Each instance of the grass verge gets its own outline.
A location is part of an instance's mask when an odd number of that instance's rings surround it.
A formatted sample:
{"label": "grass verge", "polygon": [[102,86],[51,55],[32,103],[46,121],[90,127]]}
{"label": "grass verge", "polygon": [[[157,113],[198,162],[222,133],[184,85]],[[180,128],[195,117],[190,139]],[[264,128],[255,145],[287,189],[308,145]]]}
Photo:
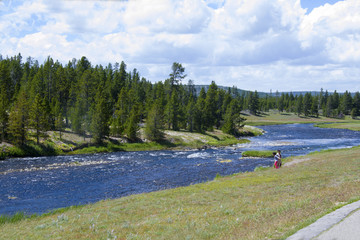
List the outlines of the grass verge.
{"label": "grass verge", "polygon": [[281,113],[273,110],[268,113],[263,113],[259,115],[255,116],[256,115],[248,115],[244,116],[247,118],[246,124],[249,125],[253,126],[272,125],[284,124],[305,123],[322,123],[339,122],[343,122],[348,121],[348,119],[344,120],[340,119],[328,118],[322,116],[316,117],[306,117],[301,115],[299,116],[293,113],[284,113],[286,112]]}
{"label": "grass verge", "polygon": [[360,121],[356,120],[355,120],[351,122],[337,123],[328,123],[330,124],[320,123],[315,125],[316,127],[325,128],[334,128],[343,129],[347,129],[355,131],[360,131]]}
{"label": "grass verge", "polygon": [[[183,131],[171,131],[167,130],[163,141],[159,142],[142,142],[143,138],[140,138],[140,142],[134,143],[130,143],[122,142],[123,139],[111,139],[104,141],[104,143],[95,145],[91,141],[91,137],[84,138],[79,135],[69,132],[63,133],[61,140],[58,136],[58,133],[52,132],[48,132],[48,139],[38,145],[32,140],[28,141],[28,144],[20,147],[4,144],[0,145],[0,160],[11,157],[13,158],[20,157],[55,156],[54,155],[90,154],[104,152],[131,151],[146,151],[170,149],[195,148],[201,148],[205,146],[225,146],[249,142],[249,140],[243,139],[238,139],[232,135],[226,134],[219,130],[203,133],[198,133]],[[252,131],[261,131],[252,127]]]}
{"label": "grass verge", "polygon": [[[210,182],[150,193],[135,195],[113,200],[107,200],[77,208],[71,208],[57,213],[0,225],[0,239],[134,239],[284,239],[298,230],[310,224],[320,217],[346,204],[360,199],[360,186],[359,182],[360,164],[360,147],[349,149],[324,151],[297,158],[305,160],[291,166],[278,169],[269,168],[265,170],[219,177]],[[295,159],[285,159],[285,163]]]}
{"label": "grass verge", "polygon": [[254,150],[250,150],[252,151],[245,151],[242,153],[242,157],[255,157],[268,158],[273,157],[273,152],[277,152],[276,151],[266,150],[261,151],[259,150],[260,151]]}

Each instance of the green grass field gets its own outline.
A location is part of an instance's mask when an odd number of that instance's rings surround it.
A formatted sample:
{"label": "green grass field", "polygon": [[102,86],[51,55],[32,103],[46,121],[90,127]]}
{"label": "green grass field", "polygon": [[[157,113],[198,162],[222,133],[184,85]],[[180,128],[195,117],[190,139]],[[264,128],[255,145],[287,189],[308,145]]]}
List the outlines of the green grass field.
{"label": "green grass field", "polygon": [[85,206],[57,211],[56,213],[19,221],[13,223],[7,222],[0,225],[0,239],[284,239],[298,230],[310,224],[320,217],[346,204],[360,199],[360,146],[350,149],[325,151],[291,159],[285,159],[284,163],[294,161],[299,163],[279,169],[269,168],[265,170],[219,177],[210,182],[172,189],[103,201]]}
{"label": "green grass field", "polygon": [[293,113],[284,113],[286,112],[281,113],[277,111],[273,110],[268,113],[263,113],[257,116],[253,115],[245,115],[243,116],[247,119],[246,124],[249,125],[255,126],[266,125],[283,124],[302,123],[321,123],[340,122],[344,122],[348,120],[348,119],[344,120],[340,119],[328,118],[321,116],[317,117],[319,118],[313,117],[306,117],[302,115],[299,116]]}
{"label": "green grass field", "polygon": [[354,120],[352,121],[340,123],[322,124],[317,124],[314,126],[325,128],[336,128],[347,129],[355,131],[360,131],[360,121],[358,120]]}
{"label": "green grass field", "polygon": [[266,150],[260,151],[256,150],[256,151],[254,150],[252,151],[245,151],[242,153],[242,157],[260,157],[264,158],[262,157],[268,158],[273,157],[273,152],[276,152],[276,150],[271,151],[270,149],[270,151]]}

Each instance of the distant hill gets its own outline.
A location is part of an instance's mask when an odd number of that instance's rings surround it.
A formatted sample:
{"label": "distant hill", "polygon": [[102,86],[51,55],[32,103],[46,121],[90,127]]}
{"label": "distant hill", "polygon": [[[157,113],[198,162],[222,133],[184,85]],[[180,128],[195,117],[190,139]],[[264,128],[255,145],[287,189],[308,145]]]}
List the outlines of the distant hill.
{"label": "distant hill", "polygon": [[[278,92],[278,93],[280,97],[282,93],[286,94],[286,93],[290,94],[291,93],[295,96],[302,95],[300,94],[304,95],[309,92],[310,92],[312,96],[320,95],[320,91],[295,91],[291,92]],[[195,88],[198,95],[201,89],[201,88],[205,88],[206,93],[209,88],[209,85],[195,85]],[[248,90],[238,89],[236,90],[241,94],[239,95],[243,95],[251,91]],[[258,92],[260,98],[261,97],[265,97],[266,95],[270,95],[270,92]],[[220,88],[226,90],[231,89],[234,87],[222,86],[217,86]],[[276,92],[272,92],[271,94],[272,96],[276,96]],[[334,92],[329,92],[329,94],[332,94]],[[341,94],[340,91],[339,94]],[[354,95],[354,93],[351,94]],[[326,91],[325,89],[324,92]]]}

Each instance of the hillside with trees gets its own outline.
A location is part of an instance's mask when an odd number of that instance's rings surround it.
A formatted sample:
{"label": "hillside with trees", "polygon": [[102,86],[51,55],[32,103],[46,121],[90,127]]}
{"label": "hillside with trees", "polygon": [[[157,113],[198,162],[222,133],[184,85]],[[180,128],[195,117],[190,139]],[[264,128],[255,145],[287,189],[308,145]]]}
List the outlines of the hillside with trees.
{"label": "hillside with trees", "polygon": [[220,88],[213,81],[207,91],[203,89],[197,94],[193,81],[189,80],[186,85],[182,82],[186,76],[184,67],[178,62],[169,67],[169,78],[154,84],[142,77],[137,70],[128,71],[125,62],[110,64],[105,67],[99,65],[93,66],[85,56],[78,60],[74,59],[65,65],[48,57],[44,63],[40,64],[30,57],[24,62],[20,54],[11,58],[1,59],[0,64],[0,112],[1,140],[20,146],[26,145],[30,138],[36,139],[37,144],[47,137],[47,131],[57,131],[61,134],[64,130],[68,129],[85,137],[91,136],[95,143],[100,143],[108,137],[125,137],[132,142],[138,141],[139,126],[145,125],[145,134],[147,139],[153,141],[161,141],[164,129],[179,130],[185,130],[202,133],[207,130],[222,129],[227,133],[236,135],[244,120],[240,115],[242,104],[240,95]]}
{"label": "hillside with trees", "polygon": [[42,64],[30,57],[23,61],[22,56],[19,54],[9,58],[0,58],[0,129],[1,140],[19,146],[25,146],[31,138],[38,144],[47,139],[47,131],[58,131],[60,135],[67,129],[86,138],[90,136],[97,145],[110,137],[125,138],[131,142],[139,141],[139,129],[143,126],[146,139],[150,141],[161,141],[164,136],[164,130],[169,129],[176,131],[183,130],[202,133],[209,130],[219,129],[228,134],[237,135],[245,120],[240,113],[245,110],[254,115],[274,109],[283,112],[290,112],[300,115],[317,117],[321,114],[327,117],[341,118],[350,114],[355,119],[360,113],[360,94],[347,92],[342,94],[323,91],[315,95],[309,92],[304,94],[281,93],[269,94],[240,90],[235,87],[227,88],[217,86],[214,82],[207,86],[196,86],[191,79],[184,83],[186,75],[182,64],[175,62],[169,68],[169,77],[163,81],[153,83],[141,76],[137,69],[129,71],[125,62],[110,64],[105,67],[101,65],[93,66],[87,58],[75,59],[64,65],[50,57]]}

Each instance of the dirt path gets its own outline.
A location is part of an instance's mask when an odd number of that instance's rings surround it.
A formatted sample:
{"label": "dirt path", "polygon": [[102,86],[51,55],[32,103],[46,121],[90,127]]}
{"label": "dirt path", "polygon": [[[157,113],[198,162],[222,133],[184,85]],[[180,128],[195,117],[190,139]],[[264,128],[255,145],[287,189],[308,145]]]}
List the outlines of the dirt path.
{"label": "dirt path", "polygon": [[303,159],[295,159],[290,162],[285,163],[284,166],[284,167],[288,167],[298,163],[305,162],[311,160],[311,158],[305,158]]}

